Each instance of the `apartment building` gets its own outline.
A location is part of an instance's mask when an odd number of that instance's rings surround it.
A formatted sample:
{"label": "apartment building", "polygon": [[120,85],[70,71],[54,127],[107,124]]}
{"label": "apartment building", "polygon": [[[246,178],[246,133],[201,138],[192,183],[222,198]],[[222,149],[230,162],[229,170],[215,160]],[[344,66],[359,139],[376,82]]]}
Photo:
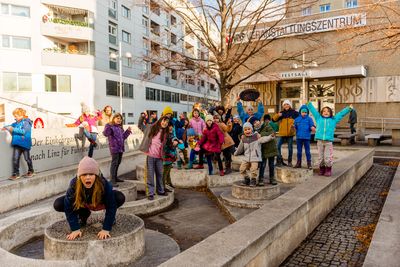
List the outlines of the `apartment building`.
{"label": "apartment building", "polygon": [[[400,72],[398,51],[384,41],[389,19],[395,25],[400,25],[400,17],[390,10],[400,10],[399,1],[386,1],[379,4],[387,6],[382,8],[367,1],[357,0],[318,0],[296,5],[289,10],[286,18],[279,22],[277,26],[272,29],[267,25],[258,27],[260,31],[269,30],[268,38],[277,39],[266,48],[269,58],[256,58],[251,63],[255,70],[270,58],[279,57],[283,52],[288,55],[297,53],[296,60],[285,60],[277,62],[266,69],[250,78],[235,89],[231,96],[232,104],[241,90],[245,88],[255,88],[260,91],[267,109],[269,113],[278,112],[284,99],[290,99],[296,109],[300,108],[303,89],[306,97],[319,109],[327,105],[337,111],[350,104],[354,106],[358,112],[359,118],[377,118],[376,123],[382,118],[400,118]],[[383,42],[369,42],[377,38],[383,37]],[[348,122],[343,120],[342,126]]]}
{"label": "apartment building", "polygon": [[[185,25],[173,11],[164,8],[155,1],[115,0],[102,1],[88,0],[84,1],[62,0],[0,0],[1,9],[0,18],[0,90],[1,94],[0,103],[4,104],[5,121],[11,119],[10,110],[16,106],[22,105],[28,108],[32,117],[52,118],[45,121],[45,127],[57,119],[62,122],[65,117],[78,117],[81,109],[80,103],[84,102],[92,108],[100,109],[109,104],[119,113],[122,102],[122,111],[127,123],[136,123],[139,115],[143,110],[160,112],[168,104],[176,113],[187,112],[194,102],[205,102],[219,99],[218,91],[214,81],[209,76],[191,75],[189,71],[164,67],[157,59],[183,53],[191,53],[195,57],[202,57],[205,52],[198,40],[185,33]],[[122,99],[120,95],[120,78],[122,82]]]}

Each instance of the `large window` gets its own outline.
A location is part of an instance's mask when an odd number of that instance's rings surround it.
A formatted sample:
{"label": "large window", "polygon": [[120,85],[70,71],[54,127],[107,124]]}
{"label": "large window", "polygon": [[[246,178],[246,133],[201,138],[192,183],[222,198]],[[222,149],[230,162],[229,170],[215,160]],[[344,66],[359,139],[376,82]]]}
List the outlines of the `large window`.
{"label": "large window", "polygon": [[26,91],[32,91],[32,78],[30,73],[23,73],[7,72],[3,72],[3,91],[21,91],[19,92]]}
{"label": "large window", "polygon": [[179,103],[180,99],[180,95],[181,94],[168,91],[147,87],[146,88],[146,100],[148,100],[164,102]]}
{"label": "large window", "polygon": [[331,10],[331,6],[329,2],[328,4],[320,5],[320,11],[321,13],[330,11]]}
{"label": "large window", "polygon": [[[106,95],[109,96],[120,96],[119,83],[120,82],[110,80],[106,80]],[[133,99],[134,97],[133,84],[125,83],[123,83],[123,93],[122,91],[123,98],[129,98]]]}
{"label": "large window", "polygon": [[123,5],[121,6],[122,10],[122,16],[128,19],[131,19],[131,10]]}
{"label": "large window", "polygon": [[31,48],[31,38],[27,37],[15,36],[6,35],[2,35],[2,47],[6,48],[25,49],[30,50]]}
{"label": "large window", "polygon": [[10,4],[2,3],[1,6],[1,14],[6,15],[18,16],[25,17],[30,17],[30,7],[26,6],[22,6]]}
{"label": "large window", "polygon": [[71,92],[71,76],[69,75],[59,75],[45,74],[45,91],[48,92]]}
{"label": "large window", "polygon": [[110,21],[109,22],[108,30],[109,34],[109,43],[114,44],[116,45],[117,43],[117,37],[118,33],[117,24],[114,23]]}
{"label": "large window", "polygon": [[143,34],[147,36],[149,36],[149,19],[144,16],[142,18]]}
{"label": "large window", "polygon": [[122,31],[122,41],[126,43],[131,43],[131,35],[130,33],[123,30]]}
{"label": "large window", "polygon": [[117,19],[117,1],[115,0],[109,0],[109,16],[115,19]]}
{"label": "large window", "polygon": [[111,48],[109,48],[109,68],[113,70],[118,70],[117,63],[117,58],[113,56],[115,55],[118,55],[118,50]]}

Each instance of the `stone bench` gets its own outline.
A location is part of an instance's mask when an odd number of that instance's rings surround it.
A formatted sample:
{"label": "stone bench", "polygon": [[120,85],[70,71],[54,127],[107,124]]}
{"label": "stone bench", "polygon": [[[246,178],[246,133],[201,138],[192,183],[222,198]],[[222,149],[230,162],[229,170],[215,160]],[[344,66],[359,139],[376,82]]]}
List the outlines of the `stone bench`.
{"label": "stone bench", "polygon": [[346,146],[346,145],[350,145],[350,141],[354,139],[356,135],[355,133],[351,134],[352,133],[345,133],[347,134],[342,134],[337,136],[338,139],[339,137],[341,144],[341,145]]}
{"label": "stone bench", "polygon": [[381,141],[388,139],[392,138],[391,137],[390,135],[380,134],[370,134],[365,137],[367,139],[369,147],[370,146],[374,146],[379,145]]}

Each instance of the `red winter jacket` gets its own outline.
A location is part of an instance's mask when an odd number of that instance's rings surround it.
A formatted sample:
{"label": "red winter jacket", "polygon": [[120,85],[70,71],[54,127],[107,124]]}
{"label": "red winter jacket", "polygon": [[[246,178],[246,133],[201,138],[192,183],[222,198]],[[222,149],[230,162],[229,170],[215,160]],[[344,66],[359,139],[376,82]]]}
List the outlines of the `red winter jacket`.
{"label": "red winter jacket", "polygon": [[212,122],[211,128],[207,126],[203,133],[202,139],[199,141],[198,145],[208,152],[215,153],[220,153],[221,151],[221,147],[224,142],[224,135],[217,124],[213,123]]}

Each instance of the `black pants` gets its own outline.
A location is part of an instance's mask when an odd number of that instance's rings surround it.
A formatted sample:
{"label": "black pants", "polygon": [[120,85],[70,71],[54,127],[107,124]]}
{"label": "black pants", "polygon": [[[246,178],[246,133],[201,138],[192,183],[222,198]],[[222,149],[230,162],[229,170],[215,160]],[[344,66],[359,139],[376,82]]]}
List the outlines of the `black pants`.
{"label": "black pants", "polygon": [[[65,212],[64,203],[65,196],[61,196],[55,200],[53,206],[56,211],[61,212]],[[81,221],[86,221],[88,217],[89,217],[91,213],[89,209],[85,208],[81,208],[79,209],[74,211],[78,216]],[[125,196],[122,192],[115,190],[113,190],[114,195],[116,202],[117,208],[118,208],[124,204],[125,200]]]}
{"label": "black pants", "polygon": [[28,165],[28,169],[30,172],[34,172],[33,167],[32,161],[30,157],[30,150],[23,148],[19,146],[13,146],[13,175],[19,175],[19,167],[21,154],[23,154],[24,158]]}
{"label": "black pants", "polygon": [[119,166],[121,162],[123,153],[116,153],[111,155],[112,157],[111,165],[110,170],[111,181],[114,183],[116,182],[118,171]]}
{"label": "black pants", "polygon": [[261,164],[260,162],[259,175],[259,179],[263,179],[264,178],[264,174],[267,162],[268,160],[269,172],[269,178],[275,177],[274,176],[274,163],[275,157],[269,157],[267,158],[263,158]]}
{"label": "black pants", "polygon": [[350,126],[351,134],[356,133],[356,129],[355,126],[356,123],[350,123]]}
{"label": "black pants", "polygon": [[222,151],[223,155],[225,159],[225,161],[230,163],[232,160],[232,156],[234,148],[234,146],[229,146],[231,147],[228,147],[223,150]]}

